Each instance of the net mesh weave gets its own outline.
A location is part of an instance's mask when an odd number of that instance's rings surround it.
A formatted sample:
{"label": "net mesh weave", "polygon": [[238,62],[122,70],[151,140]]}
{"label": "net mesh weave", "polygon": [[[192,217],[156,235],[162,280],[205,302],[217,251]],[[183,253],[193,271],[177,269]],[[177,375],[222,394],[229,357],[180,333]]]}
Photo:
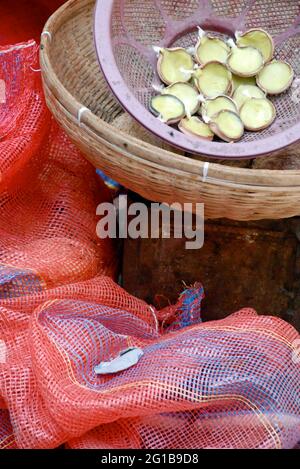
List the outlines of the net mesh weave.
{"label": "net mesh weave", "polygon": [[[244,309],[223,320],[201,323],[192,321],[189,327],[169,329],[158,327],[158,320],[170,315],[170,310],[158,312],[128,294],[106,277],[100,277],[49,291],[47,301],[42,303],[30,314],[23,312],[22,304],[27,304],[26,298],[19,300],[18,308],[2,306],[0,312],[1,335],[7,348],[7,361],[0,366],[0,393],[9,411],[18,448],[53,448],[65,442],[72,448],[294,448],[300,436],[300,365],[293,358],[295,341],[300,336],[290,325],[277,318],[257,315],[252,309]],[[115,358],[122,350],[132,346],[142,347],[144,354],[137,365],[121,373],[101,376],[95,374],[94,367],[101,362]],[[185,292],[192,302],[185,309],[185,321],[190,311],[193,318],[195,292],[193,288]],[[182,297],[172,312],[175,319],[181,316]],[[202,299],[202,293],[200,288],[197,295]]]}

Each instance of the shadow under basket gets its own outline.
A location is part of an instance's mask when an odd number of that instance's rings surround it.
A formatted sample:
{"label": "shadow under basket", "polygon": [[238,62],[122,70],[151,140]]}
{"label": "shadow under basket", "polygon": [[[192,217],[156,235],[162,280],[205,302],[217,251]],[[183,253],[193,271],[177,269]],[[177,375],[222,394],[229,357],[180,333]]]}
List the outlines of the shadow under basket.
{"label": "shadow under basket", "polygon": [[[197,203],[205,203],[205,214],[207,218],[218,218],[225,217],[237,220],[277,219],[300,215],[300,170],[273,170],[241,168],[199,160],[160,147],[160,139],[157,140],[158,146],[146,142],[114,127],[113,122],[123,111],[111,92],[99,68],[93,41],[93,21],[95,0],[70,0],[54,13],[45,26],[41,42],[41,64],[44,88],[48,106],[59,123],[92,164],[126,187],[150,200],[162,202]],[[290,150],[286,149],[275,155],[284,159]],[[300,155],[299,147],[294,147],[293,152]]]}

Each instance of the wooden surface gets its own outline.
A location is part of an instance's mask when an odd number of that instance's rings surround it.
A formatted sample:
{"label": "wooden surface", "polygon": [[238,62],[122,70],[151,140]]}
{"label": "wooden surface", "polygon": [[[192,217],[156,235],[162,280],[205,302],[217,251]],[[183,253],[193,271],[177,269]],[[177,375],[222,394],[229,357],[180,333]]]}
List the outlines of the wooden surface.
{"label": "wooden surface", "polygon": [[261,314],[269,314],[278,316],[288,321],[300,330],[300,244],[297,237],[300,232],[300,218],[285,221],[235,222],[227,220],[205,221],[205,240],[203,248],[197,251],[184,249],[185,239],[148,239],[126,240],[124,244],[123,271],[123,286],[131,293],[159,307],[175,301],[185,284],[189,285],[197,281],[203,282],[206,298],[203,304],[203,316],[205,320],[222,318],[243,307],[253,307]]}

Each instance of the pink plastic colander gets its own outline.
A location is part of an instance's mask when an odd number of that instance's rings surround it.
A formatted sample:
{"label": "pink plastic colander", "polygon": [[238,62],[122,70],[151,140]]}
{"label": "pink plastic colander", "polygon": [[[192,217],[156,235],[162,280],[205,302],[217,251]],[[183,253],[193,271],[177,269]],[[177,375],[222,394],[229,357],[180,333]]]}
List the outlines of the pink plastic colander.
{"label": "pink plastic colander", "polygon": [[[102,71],[109,85],[123,107],[142,125],[162,139],[188,152],[205,155],[212,157],[233,159],[250,158],[271,153],[298,141],[300,137],[300,81],[297,77],[300,76],[300,2],[296,0],[135,0],[98,0],[95,12],[95,26],[94,30],[96,50]],[[256,27],[263,28],[273,36],[276,48],[275,57],[289,62],[294,70],[296,78],[291,88],[284,94],[271,98],[276,107],[277,117],[272,126],[260,132],[246,132],[241,141],[234,144],[203,141],[183,134],[173,127],[167,126],[152,115],[149,110],[150,99],[155,93],[152,85],[159,85],[160,81],[156,71],[157,58],[152,46],[169,47],[180,46],[187,47],[197,44],[197,25],[206,31],[216,33],[221,37],[234,37],[235,31],[244,31]]]}

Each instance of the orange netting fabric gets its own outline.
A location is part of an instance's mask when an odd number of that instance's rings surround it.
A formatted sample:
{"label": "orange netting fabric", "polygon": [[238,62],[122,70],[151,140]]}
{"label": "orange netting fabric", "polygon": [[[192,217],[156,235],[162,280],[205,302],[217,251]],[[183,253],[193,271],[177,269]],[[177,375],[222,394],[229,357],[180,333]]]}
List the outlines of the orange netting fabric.
{"label": "orange netting fabric", "polygon": [[9,416],[9,412],[5,409],[0,409],[0,449],[17,449],[16,441],[15,440],[12,426],[10,420]]}
{"label": "orange netting fabric", "polygon": [[[1,175],[0,194],[0,249],[1,275],[4,279],[2,298],[13,297],[92,277],[100,273],[107,273],[114,262],[114,253],[110,240],[101,241],[97,237],[95,228],[97,223],[96,210],[97,205],[109,196],[106,188],[99,182],[94,169],[70,142],[54,121],[46,107],[43,95],[40,74],[33,70],[37,65],[38,46],[32,41],[28,43],[1,50],[0,77],[6,84],[5,100],[0,106],[0,171]],[[7,279],[11,275],[9,285]]]}
{"label": "orange netting fabric", "polygon": [[[19,312],[1,308],[2,323],[1,332],[9,352],[6,364],[1,366],[0,391],[9,409],[18,446],[25,448],[53,448],[66,441],[71,448],[293,448],[300,437],[300,408],[299,403],[300,381],[299,363],[293,362],[293,342],[300,335],[281,319],[257,316],[254,311],[245,309],[223,320],[197,324],[177,331],[160,333],[152,309],[142,302],[131,297],[106,277],[93,280],[88,292],[88,284],[69,286],[70,299],[66,298],[48,301],[37,308],[31,316],[29,328],[24,326],[24,315]],[[132,346],[142,347],[144,354],[137,365],[123,372],[112,375],[96,375],[94,368],[99,363],[116,357],[120,351]]]}
{"label": "orange netting fabric", "polygon": [[[31,362],[26,355],[24,345],[28,330],[30,316],[36,307],[50,298],[79,298],[93,290],[92,284],[100,274],[113,275],[116,269],[115,249],[110,240],[100,240],[96,234],[96,208],[99,203],[110,198],[108,191],[95,174],[95,170],[77,150],[55,123],[45,105],[42,89],[40,73],[35,71],[38,67],[38,45],[33,41],[12,46],[0,46],[0,251],[0,407],[9,409],[15,434],[18,423],[13,417],[6,391],[12,400],[17,401],[22,388],[22,376]],[[0,421],[0,444],[5,447],[13,445],[8,433],[10,426],[7,410],[1,410]],[[8,369],[20,377],[11,389],[5,378]]]}
{"label": "orange netting fabric", "polygon": [[[34,42],[0,50],[0,78],[6,82],[6,103],[0,105],[0,167],[1,175],[0,198],[0,447],[53,448],[65,443],[71,448],[291,448],[300,440],[300,364],[297,358],[295,342],[300,336],[290,325],[277,318],[259,316],[252,310],[245,309],[220,321],[201,323],[200,308],[203,291],[200,285],[185,291],[176,305],[159,312],[125,292],[108,277],[114,273],[116,261],[113,246],[109,240],[99,240],[96,235],[96,206],[109,195],[96,178],[95,171],[83,158],[53,121],[45,107],[39,74],[32,70],[36,68],[37,48]],[[136,366],[114,375],[96,375],[94,367],[103,361],[108,361],[130,346],[142,347],[144,354]]]}

